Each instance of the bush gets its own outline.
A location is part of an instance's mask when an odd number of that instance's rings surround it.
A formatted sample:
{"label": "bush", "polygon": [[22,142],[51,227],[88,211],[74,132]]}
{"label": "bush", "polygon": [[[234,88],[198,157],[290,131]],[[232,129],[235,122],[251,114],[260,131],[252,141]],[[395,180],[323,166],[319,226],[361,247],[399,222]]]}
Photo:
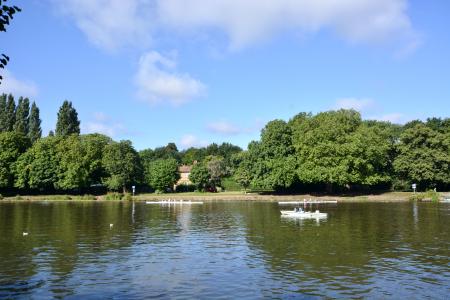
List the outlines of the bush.
{"label": "bush", "polygon": [[421,201],[425,199],[425,194],[423,193],[414,193],[416,194],[412,194],[409,198],[409,200],[414,201]]}
{"label": "bush", "polygon": [[96,197],[92,195],[85,194],[85,195],[79,197],[80,200],[96,200]]}
{"label": "bush", "polygon": [[129,193],[126,193],[123,198],[124,200],[128,201],[132,201],[133,200],[133,196]]}
{"label": "bush", "polygon": [[123,196],[123,194],[115,192],[111,193],[109,193],[105,196],[105,200],[122,200]]}
{"label": "bush", "polygon": [[191,184],[183,184],[176,186],[175,192],[194,192],[196,190],[196,186]]}
{"label": "bush", "polygon": [[3,197],[0,193],[0,200],[3,200]]}
{"label": "bush", "polygon": [[426,193],[426,197],[427,199],[431,199],[432,202],[438,202],[439,200],[439,195],[436,191],[432,190],[428,190]]}
{"label": "bush", "polygon": [[395,178],[394,178],[392,182],[391,190],[394,191],[409,191],[411,190],[411,186],[409,182],[401,179]]}
{"label": "bush", "polygon": [[226,177],[228,178],[223,178],[222,182],[222,186],[225,191],[240,191],[243,189],[235,179],[231,177]]}

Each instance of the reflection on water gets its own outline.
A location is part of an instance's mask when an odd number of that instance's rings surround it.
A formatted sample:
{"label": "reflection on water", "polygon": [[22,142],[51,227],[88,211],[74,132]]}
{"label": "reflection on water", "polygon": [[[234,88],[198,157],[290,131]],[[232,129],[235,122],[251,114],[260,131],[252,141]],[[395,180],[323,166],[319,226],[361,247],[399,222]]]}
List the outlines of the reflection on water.
{"label": "reflection on water", "polygon": [[25,203],[0,203],[0,298],[25,297],[78,297],[100,298],[115,297],[134,298],[151,297],[174,298],[243,298],[330,297],[415,298],[419,297],[446,298],[450,291],[450,205],[405,203],[396,204],[376,203],[363,203],[320,206],[320,210],[329,213],[327,220],[298,220],[281,218],[278,205],[274,203],[234,202],[211,202],[196,206],[159,206],[125,202],[100,203],[92,202],[55,202]]}

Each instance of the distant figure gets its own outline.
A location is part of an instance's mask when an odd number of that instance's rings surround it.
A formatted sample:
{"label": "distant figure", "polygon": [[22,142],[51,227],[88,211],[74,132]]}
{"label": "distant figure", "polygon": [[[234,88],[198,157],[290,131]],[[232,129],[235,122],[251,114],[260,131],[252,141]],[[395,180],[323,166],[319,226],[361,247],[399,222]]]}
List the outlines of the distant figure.
{"label": "distant figure", "polygon": [[23,232],[23,236],[28,236],[28,233],[27,232]]}

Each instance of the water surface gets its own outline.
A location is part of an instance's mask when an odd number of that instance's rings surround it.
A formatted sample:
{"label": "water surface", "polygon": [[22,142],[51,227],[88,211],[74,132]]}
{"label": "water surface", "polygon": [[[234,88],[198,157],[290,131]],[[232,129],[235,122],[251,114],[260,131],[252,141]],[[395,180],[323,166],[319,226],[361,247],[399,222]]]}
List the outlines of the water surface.
{"label": "water surface", "polygon": [[450,205],[427,203],[352,203],[319,206],[321,210],[329,213],[328,219],[319,221],[311,220],[298,221],[281,218],[277,203],[245,202],[207,202],[203,205],[181,206],[162,206],[125,202],[30,202],[0,203],[0,298],[30,297],[35,298],[160,298],[164,299],[189,298],[308,298],[322,297],[357,298],[447,298],[450,293]]}

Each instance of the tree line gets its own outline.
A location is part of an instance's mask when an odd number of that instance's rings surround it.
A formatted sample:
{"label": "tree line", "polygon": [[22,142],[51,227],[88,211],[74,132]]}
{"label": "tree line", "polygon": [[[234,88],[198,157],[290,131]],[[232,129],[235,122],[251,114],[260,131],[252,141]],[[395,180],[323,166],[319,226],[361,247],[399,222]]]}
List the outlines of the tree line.
{"label": "tree line", "polygon": [[64,101],[58,112],[56,128],[43,138],[38,107],[27,98],[19,98],[17,103],[12,95],[1,95],[0,100],[0,193],[94,193],[108,190],[126,192],[135,184],[139,191],[174,192],[174,185],[179,179],[179,165],[191,165],[192,169],[189,178],[193,185],[177,187],[177,191],[195,190],[204,191],[214,191],[232,182],[239,188],[280,193],[314,191],[341,192],[346,191],[407,190],[413,182],[421,189],[435,188],[448,189],[450,185],[450,119],[431,118],[424,122],[416,120],[402,126],[387,122],[363,120],[358,112],[351,110],[328,111],[316,114],[300,113],[288,121],[276,120],[270,122],[262,129],[260,139],[249,143],[247,151],[229,143],[215,144],[200,148],[190,148],[179,152],[175,143],[169,143],[165,146],[137,151],[129,140],[116,141],[102,134],[80,134],[80,123],[76,110],[70,101]]}

